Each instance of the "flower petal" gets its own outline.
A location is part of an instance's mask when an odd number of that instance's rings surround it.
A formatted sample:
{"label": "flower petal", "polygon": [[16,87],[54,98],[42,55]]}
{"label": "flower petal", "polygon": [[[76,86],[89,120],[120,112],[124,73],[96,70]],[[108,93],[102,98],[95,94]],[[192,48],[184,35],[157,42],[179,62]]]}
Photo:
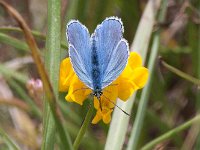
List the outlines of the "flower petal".
{"label": "flower petal", "polygon": [[118,80],[120,85],[118,88],[119,92],[118,91],[118,96],[121,100],[125,101],[132,95],[134,91],[138,89],[138,88],[131,80],[127,80],[123,78],[122,78]]}
{"label": "flower petal", "polygon": [[106,124],[110,123],[111,119],[111,114],[113,110],[109,110],[106,114],[103,114],[103,122]]}
{"label": "flower petal", "polygon": [[101,99],[102,103],[106,103],[104,104],[102,105],[107,105],[107,107],[112,108],[115,106],[113,103],[116,103],[116,100],[118,96],[118,86],[117,82],[115,82],[113,83],[107,87],[103,90],[103,95],[102,93]]}
{"label": "flower petal", "polygon": [[118,96],[121,100],[126,101],[132,94],[137,88],[135,84],[134,83],[130,78],[130,77],[133,73],[133,71],[130,66],[129,63],[128,64],[122,73],[118,78],[116,81],[118,84]]}
{"label": "flower petal", "polygon": [[106,97],[113,101],[116,100],[118,93],[118,85],[116,82],[108,86],[104,89],[103,88],[103,93],[101,97],[107,98]]}
{"label": "flower petal", "polygon": [[128,60],[128,65],[133,69],[138,68],[136,67],[141,67],[142,65],[142,60],[140,55],[139,54],[135,52],[131,52]]}
{"label": "flower petal", "polygon": [[86,94],[91,92],[86,92],[87,90],[91,91],[92,90],[88,89],[87,88],[79,79],[75,74],[74,76],[71,80],[71,82],[67,96],[65,98],[66,100],[71,102],[72,101],[77,103],[81,105],[83,104],[83,102],[87,97],[88,95]]}
{"label": "flower petal", "polygon": [[102,116],[100,112],[98,111],[97,111],[95,116],[92,121],[92,124],[97,124],[102,118]]}
{"label": "flower petal", "polygon": [[64,92],[68,91],[70,84],[71,79],[75,74],[72,68],[72,66],[69,58],[67,58],[63,60],[60,65],[59,85],[59,91],[63,91]]}
{"label": "flower petal", "polygon": [[119,85],[118,88],[118,96],[121,100],[125,101],[137,90],[143,87],[146,83],[148,76],[148,69],[147,69],[144,67],[142,67],[142,60],[140,56],[140,55],[135,52],[131,52],[128,63],[126,67],[122,73],[118,78],[117,81]]}
{"label": "flower petal", "polygon": [[98,110],[100,106],[99,101],[95,96],[94,98],[94,108]]}
{"label": "flower petal", "polygon": [[143,88],[147,81],[148,77],[148,69],[144,67],[139,67],[133,70],[133,77],[132,75],[131,79],[135,84],[136,86],[137,84],[138,89]]}

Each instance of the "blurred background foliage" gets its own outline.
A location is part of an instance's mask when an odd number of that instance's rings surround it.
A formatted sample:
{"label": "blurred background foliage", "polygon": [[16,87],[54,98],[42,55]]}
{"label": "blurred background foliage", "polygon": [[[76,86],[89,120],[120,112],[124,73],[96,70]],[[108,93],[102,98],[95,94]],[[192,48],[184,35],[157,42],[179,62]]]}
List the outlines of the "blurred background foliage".
{"label": "blurred background foliage", "polygon": [[[5,130],[8,135],[17,142],[21,149],[40,149],[42,140],[42,112],[43,108],[41,83],[37,80],[39,77],[35,66],[31,57],[29,48],[24,40],[23,33],[19,29],[17,24],[0,6],[0,106],[0,127]],[[147,111],[143,128],[139,140],[138,149],[146,143],[157,137],[172,128],[186,121],[196,115],[200,109],[200,98],[199,87],[181,78],[168,70],[157,61],[154,74]],[[159,48],[159,55],[169,64],[196,78],[200,78],[200,0],[168,0],[167,14],[164,22],[156,22],[154,26],[154,32],[161,28],[161,40]],[[117,16],[121,18],[125,29],[124,36],[131,44],[133,39],[141,16],[146,4],[147,0],[62,0],[61,10],[62,24],[62,41],[66,46],[65,31],[66,23],[71,19],[77,19],[88,27],[91,34],[94,31],[95,27],[107,17],[112,16]],[[35,36],[42,56],[45,48],[45,38],[47,27],[47,0],[7,0],[8,3],[18,10],[33,31]],[[66,102],[64,98],[67,93],[60,93],[59,100],[59,108],[64,117],[64,125],[68,130],[73,141],[77,134],[88,108],[88,103],[86,100],[83,107],[73,103]],[[187,150],[194,149],[200,149],[200,127],[193,125],[188,129],[178,134],[171,139],[157,145],[155,149],[183,149]],[[92,125],[85,136],[81,145],[80,149],[103,149],[109,127],[101,122],[96,125]],[[7,145],[1,137],[0,140],[0,150],[8,149]],[[62,45],[61,60],[68,55],[66,49]],[[125,143],[123,147],[126,148],[130,131],[133,125],[130,123]],[[137,109],[138,101],[135,102],[131,118],[133,120]]]}

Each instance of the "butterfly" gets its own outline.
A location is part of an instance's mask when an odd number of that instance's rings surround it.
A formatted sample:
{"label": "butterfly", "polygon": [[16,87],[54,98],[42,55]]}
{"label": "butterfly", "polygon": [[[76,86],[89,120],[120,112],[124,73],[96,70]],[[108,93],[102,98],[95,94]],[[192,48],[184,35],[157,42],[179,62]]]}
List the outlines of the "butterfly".
{"label": "butterfly", "polygon": [[124,33],[123,25],[120,19],[116,17],[109,17],[104,20],[101,24],[97,26],[93,34],[90,36],[88,29],[82,24],[77,20],[71,20],[67,25],[66,31],[66,35],[68,43],[70,60],[72,64],[74,70],[76,74],[83,83],[89,88],[93,91],[92,94],[97,97],[98,101],[103,93],[103,89],[111,84],[122,72],[126,66],[129,55],[129,49],[128,42],[124,39],[122,34]]}

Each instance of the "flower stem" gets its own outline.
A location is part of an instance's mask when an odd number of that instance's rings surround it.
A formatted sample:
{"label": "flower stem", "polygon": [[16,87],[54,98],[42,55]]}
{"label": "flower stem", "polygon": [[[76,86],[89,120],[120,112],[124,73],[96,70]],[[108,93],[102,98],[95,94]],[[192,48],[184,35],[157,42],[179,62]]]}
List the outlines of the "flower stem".
{"label": "flower stem", "polygon": [[200,122],[200,115],[197,115],[197,116],[181,125],[171,130],[157,138],[152,141],[148,143],[143,147],[142,148],[141,150],[149,150],[153,148],[156,144],[158,144],[163,141],[175,135],[180,132],[189,127],[193,124],[199,122]]}
{"label": "flower stem", "polygon": [[91,120],[91,118],[93,114],[93,110],[94,110],[93,106],[90,106],[85,118],[83,123],[81,127],[75,140],[73,146],[74,150],[77,150],[84,135],[88,127]]}

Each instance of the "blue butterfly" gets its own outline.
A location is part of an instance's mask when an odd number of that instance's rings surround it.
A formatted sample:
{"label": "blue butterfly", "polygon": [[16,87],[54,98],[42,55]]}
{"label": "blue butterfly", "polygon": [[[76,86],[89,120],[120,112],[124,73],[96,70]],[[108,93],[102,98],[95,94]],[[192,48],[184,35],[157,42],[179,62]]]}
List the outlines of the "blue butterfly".
{"label": "blue butterfly", "polygon": [[109,85],[119,76],[126,66],[129,55],[129,49],[127,41],[122,37],[123,31],[124,33],[123,25],[120,19],[116,17],[109,17],[104,20],[100,25],[98,25],[93,34],[90,36],[88,29],[78,21],[74,20],[70,21],[67,25],[66,32],[69,48],[69,55],[73,68],[75,72],[79,78],[88,88],[92,89],[94,95],[100,100],[102,93],[103,89]]}

